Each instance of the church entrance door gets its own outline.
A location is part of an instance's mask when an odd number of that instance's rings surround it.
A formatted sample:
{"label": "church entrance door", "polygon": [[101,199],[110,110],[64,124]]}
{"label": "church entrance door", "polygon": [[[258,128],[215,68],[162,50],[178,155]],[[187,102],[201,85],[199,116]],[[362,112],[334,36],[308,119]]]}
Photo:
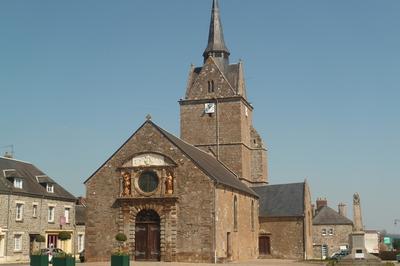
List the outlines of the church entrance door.
{"label": "church entrance door", "polygon": [[270,245],[270,237],[266,235],[262,235],[260,236],[259,237],[259,254],[262,255],[269,255],[271,254]]}
{"label": "church entrance door", "polygon": [[160,218],[158,214],[153,210],[141,210],[136,217],[135,232],[135,260],[139,260],[160,261]]}

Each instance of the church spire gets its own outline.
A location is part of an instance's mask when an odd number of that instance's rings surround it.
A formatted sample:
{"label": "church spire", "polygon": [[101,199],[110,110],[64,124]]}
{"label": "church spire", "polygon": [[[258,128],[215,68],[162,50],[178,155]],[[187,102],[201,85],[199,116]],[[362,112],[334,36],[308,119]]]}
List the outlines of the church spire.
{"label": "church spire", "polygon": [[220,18],[220,14],[219,9],[218,0],[213,0],[212,8],[210,25],[209,30],[208,44],[203,54],[204,61],[211,56],[218,61],[225,65],[229,63],[228,61],[230,53],[225,43],[223,33],[222,24]]}

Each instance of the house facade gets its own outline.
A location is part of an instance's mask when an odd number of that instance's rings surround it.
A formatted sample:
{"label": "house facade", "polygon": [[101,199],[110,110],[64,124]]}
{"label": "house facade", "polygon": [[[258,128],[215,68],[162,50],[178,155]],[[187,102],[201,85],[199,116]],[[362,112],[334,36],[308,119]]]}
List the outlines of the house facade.
{"label": "house facade", "polygon": [[[74,240],[68,240],[63,243],[57,239],[59,231],[69,231],[74,238],[75,210],[75,197],[63,188],[39,169],[30,163],[0,156],[0,262],[8,262],[27,261],[31,252],[38,248],[53,247],[58,247],[69,253],[74,253],[74,248],[72,242]],[[40,246],[35,242],[35,238],[38,234],[45,236],[46,242]]]}
{"label": "house facade", "polygon": [[348,250],[350,245],[349,235],[353,230],[353,222],[346,217],[346,207],[342,202],[338,207],[338,212],[329,207],[326,199],[319,198],[316,202],[315,214],[313,218],[313,237],[314,243],[313,247],[314,253],[314,257],[324,259],[333,255],[332,254],[341,250]]}

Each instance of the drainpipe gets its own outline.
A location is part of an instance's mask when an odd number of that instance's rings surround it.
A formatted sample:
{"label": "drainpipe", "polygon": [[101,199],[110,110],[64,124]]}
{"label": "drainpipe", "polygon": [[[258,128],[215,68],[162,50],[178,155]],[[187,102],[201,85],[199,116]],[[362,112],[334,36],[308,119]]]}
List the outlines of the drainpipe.
{"label": "drainpipe", "polygon": [[214,182],[213,195],[213,208],[214,212],[213,227],[213,240],[214,258],[214,264],[218,263],[217,262],[217,257],[216,240],[216,231],[217,233],[216,226],[217,222],[216,219],[217,215],[216,210],[216,188],[218,184],[218,182],[216,181]]}
{"label": "drainpipe", "polygon": [[8,196],[7,219],[7,231],[5,241],[5,254],[6,262],[8,259],[8,245],[10,234],[10,227],[9,229],[10,221],[10,203],[11,191],[10,189]]}
{"label": "drainpipe", "polygon": [[219,111],[218,104],[218,100],[216,97],[214,98],[216,103],[215,107],[216,115],[216,146],[217,144],[216,151],[217,149],[216,154],[217,160],[219,160]]}

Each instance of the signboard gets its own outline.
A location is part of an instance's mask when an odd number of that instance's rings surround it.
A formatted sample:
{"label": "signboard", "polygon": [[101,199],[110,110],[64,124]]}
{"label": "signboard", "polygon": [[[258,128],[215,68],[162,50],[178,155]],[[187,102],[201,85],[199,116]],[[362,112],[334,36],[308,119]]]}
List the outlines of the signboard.
{"label": "signboard", "polygon": [[363,259],[364,257],[364,253],[355,253],[355,258],[358,259]]}
{"label": "signboard", "polygon": [[64,216],[60,216],[60,225],[65,225],[66,223],[66,218]]}
{"label": "signboard", "polygon": [[391,238],[389,237],[384,237],[384,244],[390,245],[392,242],[391,243]]}

